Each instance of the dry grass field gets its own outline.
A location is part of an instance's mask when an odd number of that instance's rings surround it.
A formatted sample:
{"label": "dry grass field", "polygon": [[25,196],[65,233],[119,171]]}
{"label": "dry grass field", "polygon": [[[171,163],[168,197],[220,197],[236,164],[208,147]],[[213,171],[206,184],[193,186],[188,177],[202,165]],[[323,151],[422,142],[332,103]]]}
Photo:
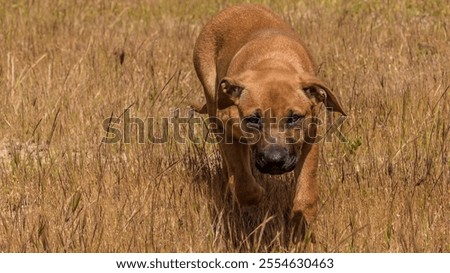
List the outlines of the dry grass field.
{"label": "dry grass field", "polygon": [[[203,93],[192,66],[192,47],[201,27],[217,11],[239,1],[148,1],[140,0],[118,1],[14,1],[0,0],[0,252],[382,252],[450,252],[450,6],[446,0],[356,1],[327,0],[311,1],[259,1],[271,7],[282,16],[301,34],[320,68],[319,75],[340,96],[348,115],[341,129],[348,141],[343,143],[335,135],[321,146],[319,217],[312,227],[317,242],[290,243],[285,221],[292,192],[292,175],[261,178],[267,193],[261,206],[239,210],[219,189],[223,178],[217,145],[176,141],[178,133],[186,139],[189,132],[184,124],[179,132],[169,126],[166,142],[161,144],[151,142],[147,135],[163,136],[164,117],[173,117],[179,107],[181,117],[187,117],[189,101],[202,101]],[[154,127],[144,127],[145,143],[139,143],[134,124],[129,143],[102,144],[104,119],[120,117],[122,122],[111,127],[123,131],[123,114],[127,108],[133,117],[155,119]],[[200,124],[193,133],[200,138],[204,137]]]}

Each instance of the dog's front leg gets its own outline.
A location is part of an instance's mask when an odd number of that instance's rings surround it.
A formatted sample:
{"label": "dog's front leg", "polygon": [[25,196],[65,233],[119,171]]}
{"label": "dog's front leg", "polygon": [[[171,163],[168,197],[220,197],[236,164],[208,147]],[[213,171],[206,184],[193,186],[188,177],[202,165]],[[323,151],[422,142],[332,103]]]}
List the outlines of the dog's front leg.
{"label": "dog's front leg", "polygon": [[252,173],[250,154],[250,150],[248,145],[242,144],[235,140],[231,143],[220,143],[223,157],[226,164],[229,185],[233,193],[241,205],[257,205],[262,199],[264,194],[264,190],[256,181]]}
{"label": "dog's front leg", "polygon": [[313,144],[305,143],[301,149],[301,153],[298,164],[295,170],[296,188],[291,215],[291,219],[294,229],[294,238],[304,237],[306,232],[307,225],[312,223],[315,219],[317,215],[318,187],[317,182],[318,153],[319,147],[317,143]]}

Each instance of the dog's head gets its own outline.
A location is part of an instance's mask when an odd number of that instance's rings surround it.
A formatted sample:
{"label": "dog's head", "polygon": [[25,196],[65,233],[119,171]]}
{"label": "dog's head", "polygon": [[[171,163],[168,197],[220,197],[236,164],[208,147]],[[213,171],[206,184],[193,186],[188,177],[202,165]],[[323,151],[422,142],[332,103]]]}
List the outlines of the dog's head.
{"label": "dog's head", "polygon": [[[340,103],[332,91],[328,88],[316,77],[306,74],[301,76],[285,72],[278,73],[273,71],[269,73],[252,71],[237,77],[226,77],[219,83],[219,92],[223,92],[228,100],[227,104],[233,103],[239,110],[242,134],[241,141],[248,143],[252,149],[255,165],[261,173],[280,174],[292,171],[296,166],[301,147],[305,142],[314,143],[316,135],[316,118],[319,103],[324,103],[327,108],[345,114]],[[219,100],[219,109],[221,103]]]}

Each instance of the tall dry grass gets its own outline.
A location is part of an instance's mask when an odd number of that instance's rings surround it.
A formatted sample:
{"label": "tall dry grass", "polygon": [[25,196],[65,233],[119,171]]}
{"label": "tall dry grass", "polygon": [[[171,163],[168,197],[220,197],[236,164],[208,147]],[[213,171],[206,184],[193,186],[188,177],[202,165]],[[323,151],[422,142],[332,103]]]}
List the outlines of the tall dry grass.
{"label": "tall dry grass", "polygon": [[291,244],[285,222],[291,192],[292,176],[260,178],[268,193],[261,207],[238,210],[220,190],[223,179],[217,147],[211,144],[176,143],[172,128],[166,144],[139,144],[135,136],[130,143],[100,144],[105,134],[101,123],[108,118],[121,116],[126,108],[137,118],[156,117],[158,122],[154,128],[160,135],[164,117],[173,116],[174,109],[181,108],[184,116],[189,100],[201,100],[202,92],[191,62],[193,43],[202,26],[216,11],[238,1],[53,1],[1,1],[0,16],[0,252],[131,252],[306,251],[329,252],[450,252],[450,90],[450,37],[450,10],[447,1],[262,1],[278,12],[299,31],[320,65],[320,75],[341,97],[349,116],[342,129],[349,142],[342,143],[336,138],[322,144],[320,166],[320,213],[313,228],[317,243]]}

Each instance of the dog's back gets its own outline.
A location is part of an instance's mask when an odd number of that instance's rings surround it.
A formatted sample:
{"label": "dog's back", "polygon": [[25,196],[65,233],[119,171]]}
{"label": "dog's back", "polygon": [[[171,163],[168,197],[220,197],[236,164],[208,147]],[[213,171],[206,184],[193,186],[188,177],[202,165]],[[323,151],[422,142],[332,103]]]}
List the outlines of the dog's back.
{"label": "dog's back", "polygon": [[276,30],[288,33],[293,34],[293,30],[289,26],[284,23],[280,17],[264,6],[258,5],[245,4],[231,7],[222,11],[211,20],[204,28],[199,37],[195,50],[203,50],[203,40],[210,40],[215,41],[213,45],[217,55],[223,58],[228,54],[234,55],[236,51],[254,37],[256,33],[268,30]]}
{"label": "dog's back", "polygon": [[[294,30],[277,15],[269,9],[261,5],[249,4],[242,4],[244,5],[233,6],[224,10],[218,14],[207,23],[197,39],[194,50],[194,64],[197,74],[205,89],[206,100],[211,102],[216,100],[215,95],[217,80],[225,76],[233,58],[242,47],[252,41],[258,39],[267,44],[263,45],[266,50],[270,50],[275,40],[275,36],[291,40],[295,46],[299,48],[307,62],[311,64],[308,70],[313,70],[314,65],[307,50],[303,46],[300,39]],[[214,113],[216,109],[210,109],[210,114]]]}

